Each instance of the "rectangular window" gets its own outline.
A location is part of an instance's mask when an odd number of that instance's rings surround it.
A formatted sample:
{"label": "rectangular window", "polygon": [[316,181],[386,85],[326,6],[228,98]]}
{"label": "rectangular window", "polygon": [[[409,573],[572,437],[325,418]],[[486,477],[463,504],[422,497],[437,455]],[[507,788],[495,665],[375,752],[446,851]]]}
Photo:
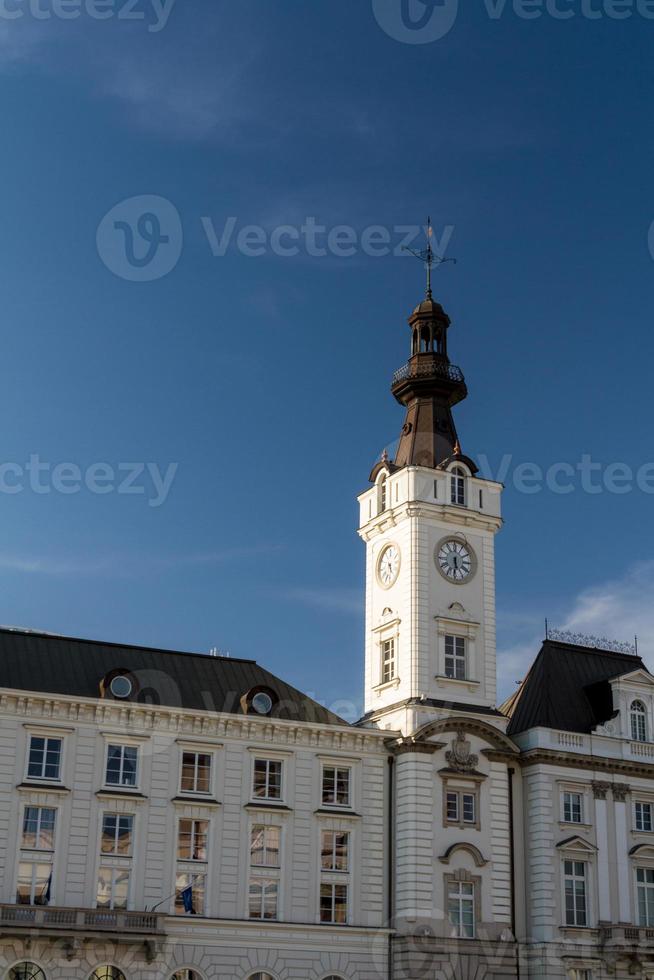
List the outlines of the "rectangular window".
{"label": "rectangular window", "polygon": [[206,875],[187,872],[178,872],[176,878],[175,915],[204,915],[205,901]]}
{"label": "rectangular window", "polygon": [[97,908],[122,910],[127,909],[129,884],[129,869],[102,867],[99,870],[96,903]]}
{"label": "rectangular window", "polygon": [[349,833],[337,831],[323,831],[321,835],[321,867],[323,871],[336,872],[347,872],[349,868]]}
{"label": "rectangular window", "polygon": [[652,804],[647,802],[636,801],[634,805],[635,807],[635,830],[646,832],[651,832],[653,828],[652,819]]}
{"label": "rectangular window", "polygon": [[450,791],[446,792],[445,804],[446,822],[461,825],[475,825],[477,822],[477,798],[474,792]]}
{"label": "rectangular window", "polygon": [[258,867],[280,868],[280,852],[281,828],[277,826],[254,825],[251,830],[250,845],[250,864]]}
{"label": "rectangular window", "polygon": [[106,781],[107,785],[126,787],[135,787],[137,783],[137,772],[138,750],[135,746],[109,744],[107,752]]}
{"label": "rectangular window", "polygon": [[207,753],[184,751],[182,755],[181,792],[186,793],[209,794],[211,782],[211,768],[212,756]]}
{"label": "rectangular window", "polygon": [[253,797],[270,800],[280,800],[282,793],[282,762],[278,761],[262,759],[254,759]]}
{"label": "rectangular window", "polygon": [[573,861],[564,861],[565,908],[565,921],[568,926],[586,927],[588,923],[587,896],[587,866],[585,862]]}
{"label": "rectangular window", "polygon": [[570,980],[593,980],[593,975],[591,970],[581,969],[572,969],[569,974]]}
{"label": "rectangular window", "polygon": [[395,639],[391,638],[383,641],[381,645],[382,655],[382,683],[388,683],[394,679],[396,675],[395,662]]}
{"label": "rectangular window", "polygon": [[178,834],[178,856],[179,860],[202,861],[207,861],[207,850],[208,820],[180,819]]}
{"label": "rectangular window", "polygon": [[466,664],[466,641],[464,637],[449,636],[445,636],[445,676],[449,678],[460,680],[465,680],[467,675]]}
{"label": "rectangular window", "polygon": [[475,935],[475,885],[471,882],[462,882],[452,881],[448,888],[448,914],[453,933],[457,938],[472,939]]}
{"label": "rectangular window", "polygon": [[134,815],[128,815],[112,813],[104,813],[102,820],[101,853],[122,856],[129,856],[132,852],[133,827]]}
{"label": "rectangular window", "polygon": [[459,473],[455,472],[451,477],[451,482],[450,486],[451,490],[450,495],[452,504],[459,506],[465,506],[466,498],[466,484],[465,477]]}
{"label": "rectangular window", "polygon": [[52,865],[48,863],[32,862],[19,862],[16,900],[17,904],[36,905],[47,905],[51,900],[51,883]]}
{"label": "rectangular window", "polygon": [[21,846],[25,849],[45,850],[52,851],[54,847],[54,836],[56,812],[54,808],[27,806],[24,811],[23,824],[23,830]]}
{"label": "rectangular window", "polygon": [[638,908],[638,924],[641,926],[650,927],[654,927],[654,869],[647,868],[637,868],[636,873]]}
{"label": "rectangular window", "polygon": [[322,805],[332,806],[347,807],[351,806],[351,769],[332,766],[324,766],[322,774]]}
{"label": "rectangular window", "polygon": [[347,923],[348,886],[329,883],[322,883],[320,890],[320,922],[325,923],[337,924],[341,925]]}
{"label": "rectangular window", "polygon": [[564,822],[573,823],[583,823],[583,794],[576,792],[569,792],[565,791],[563,795],[563,818]]}
{"label": "rectangular window", "polygon": [[248,910],[249,918],[254,919],[273,920],[277,919],[278,895],[278,880],[254,877],[249,881],[249,903]]}
{"label": "rectangular window", "polygon": [[33,779],[54,780],[58,781],[61,777],[62,740],[58,738],[43,737],[32,735],[30,741],[28,767],[28,778]]}

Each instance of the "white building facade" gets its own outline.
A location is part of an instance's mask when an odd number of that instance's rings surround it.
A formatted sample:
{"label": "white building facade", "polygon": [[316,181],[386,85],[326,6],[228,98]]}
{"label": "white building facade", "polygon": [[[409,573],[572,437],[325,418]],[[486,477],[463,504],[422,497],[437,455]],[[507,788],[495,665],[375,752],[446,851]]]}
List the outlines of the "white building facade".
{"label": "white building facade", "polygon": [[407,413],[394,459],[382,455],[360,500],[359,534],[366,548],[364,717],[353,727],[252,662],[122,646],[13,630],[0,630],[0,980],[508,980],[654,979],[654,680],[634,651],[558,634],[548,636],[527,677],[507,703],[497,706],[494,538],[502,526],[500,485],[481,478],[472,458],[463,453],[451,410],[468,394],[463,374],[448,358],[449,318],[429,293],[410,318],[410,360],[393,376],[392,391]]}

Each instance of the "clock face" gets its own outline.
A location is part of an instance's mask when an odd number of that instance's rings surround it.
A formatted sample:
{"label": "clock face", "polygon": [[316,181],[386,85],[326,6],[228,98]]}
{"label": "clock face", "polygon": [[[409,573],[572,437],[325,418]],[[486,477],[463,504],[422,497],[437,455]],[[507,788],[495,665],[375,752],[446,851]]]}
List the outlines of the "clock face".
{"label": "clock face", "polygon": [[474,568],[474,560],[472,552],[467,545],[456,539],[443,541],[438,548],[436,559],[437,565],[442,575],[452,581],[462,583],[470,577]]}
{"label": "clock face", "polygon": [[382,552],[378,561],[377,572],[380,584],[385,588],[390,588],[395,582],[399,573],[400,561],[400,553],[399,549],[396,545],[392,544],[385,547]]}

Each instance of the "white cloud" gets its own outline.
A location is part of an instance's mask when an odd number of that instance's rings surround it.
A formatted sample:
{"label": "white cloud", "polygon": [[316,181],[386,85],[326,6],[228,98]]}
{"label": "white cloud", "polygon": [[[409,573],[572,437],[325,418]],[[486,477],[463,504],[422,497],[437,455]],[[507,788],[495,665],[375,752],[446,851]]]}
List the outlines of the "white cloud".
{"label": "white cloud", "polygon": [[[638,652],[651,669],[654,665],[654,561],[644,561],[635,565],[621,577],[584,589],[576,596],[555,626],[561,629],[629,643],[638,637]],[[499,610],[498,623],[507,638],[498,651],[498,665],[500,698],[508,696],[515,688],[514,682],[523,678],[539,651],[544,635],[544,624],[539,630],[538,623],[539,617],[524,610],[516,610],[505,613]]]}

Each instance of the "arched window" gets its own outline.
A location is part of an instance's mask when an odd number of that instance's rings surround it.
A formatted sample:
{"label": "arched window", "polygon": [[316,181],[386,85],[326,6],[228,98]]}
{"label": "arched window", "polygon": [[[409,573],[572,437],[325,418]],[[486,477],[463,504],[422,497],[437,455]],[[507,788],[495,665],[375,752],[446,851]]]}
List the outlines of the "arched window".
{"label": "arched window", "polygon": [[104,965],[96,968],[91,975],[90,980],[126,980],[125,976],[117,967],[110,965]]}
{"label": "arched window", "polygon": [[631,740],[643,742],[647,741],[647,722],[645,705],[639,699],[632,702],[630,710],[631,730]]}
{"label": "arched window", "polygon": [[466,502],[466,472],[460,467],[456,467],[451,471],[450,484],[450,499],[452,504],[459,506],[465,506]]}
{"label": "arched window", "polygon": [[385,474],[380,479],[378,486],[378,513],[383,513],[387,508],[388,499],[387,488],[387,478]]}
{"label": "arched window", "polygon": [[46,976],[42,969],[32,962],[21,962],[10,969],[7,975],[7,980],[46,980]]}
{"label": "arched window", "polygon": [[194,970],[190,969],[183,969],[174,973],[170,980],[202,980],[201,975]]}
{"label": "arched window", "polygon": [[275,980],[270,974],[262,972],[258,972],[251,975],[247,980]]}

